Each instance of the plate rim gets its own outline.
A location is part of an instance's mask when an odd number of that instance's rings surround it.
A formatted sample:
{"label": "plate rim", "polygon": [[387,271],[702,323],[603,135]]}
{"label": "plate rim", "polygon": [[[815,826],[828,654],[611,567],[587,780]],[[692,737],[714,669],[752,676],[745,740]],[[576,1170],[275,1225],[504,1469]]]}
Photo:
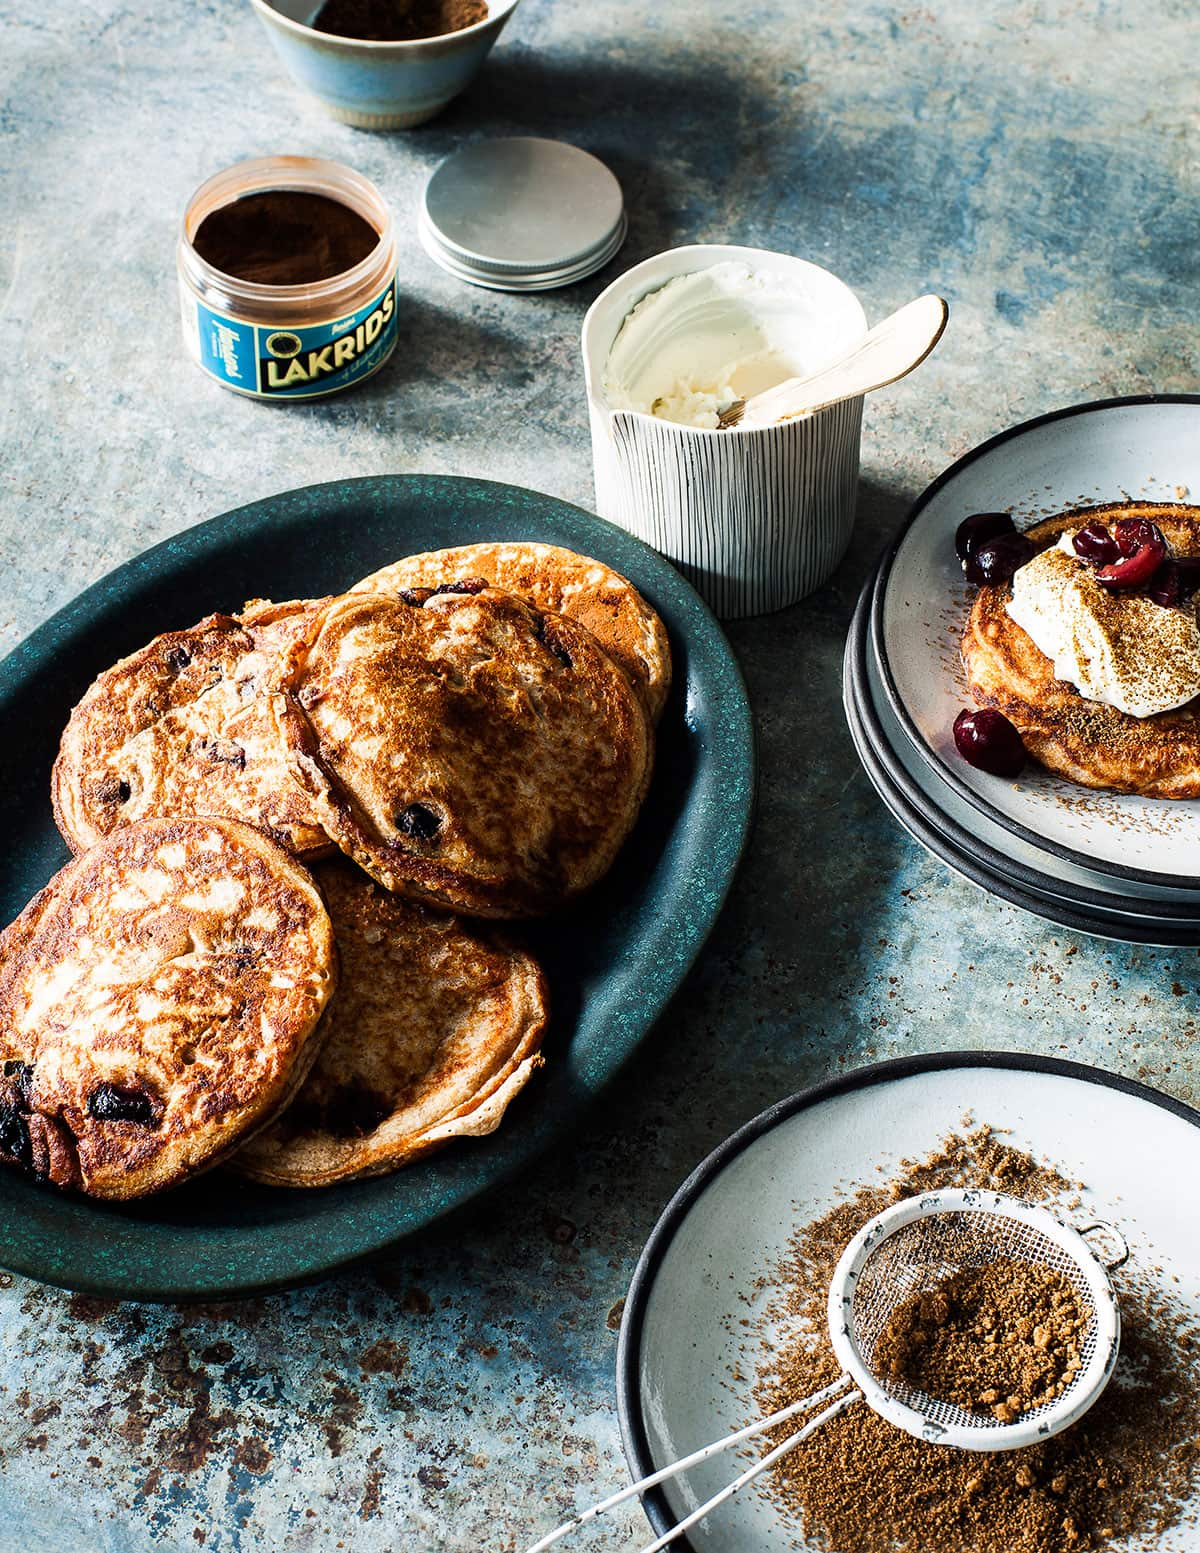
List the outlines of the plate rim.
{"label": "plate rim", "polygon": [[[506,501],[534,498],[541,509],[529,518],[551,529],[562,518],[560,542],[570,544],[573,523],[613,536],[612,552],[637,555],[666,594],[687,612],[688,629],[682,641],[689,659],[701,642],[718,666],[723,739],[708,751],[724,749],[723,764],[735,759],[744,773],[744,802],[721,814],[721,867],[706,877],[706,905],[690,915],[686,949],[656,981],[649,1017],[639,1019],[640,1034],[624,1043],[603,1066],[603,1074],[536,1130],[529,1128],[529,1141],[498,1162],[485,1181],[465,1181],[422,1214],[419,1221],[396,1229],[394,1218],[347,1250],[343,1241],[314,1250],[302,1246],[285,1271],[227,1270],[219,1247],[210,1249],[211,1226],[197,1224],[190,1233],[199,1266],[167,1273],[149,1266],[152,1251],[147,1246],[135,1277],[40,1255],[37,1248],[5,1243],[0,1266],[38,1281],[79,1292],[155,1303],[242,1298],[307,1284],[364,1261],[481,1199],[528,1169],[539,1156],[561,1143],[639,1050],[693,968],[716,925],[743,860],[753,825],[758,774],[756,728],[741,666],[718,620],[686,578],[643,541],[574,503],[534,488],[461,475],[407,471],[391,474],[356,476],[292,487],[227,510],[169,536],[111,568],[35,628],[0,661],[6,671],[0,682],[0,716],[34,676],[54,664],[82,635],[122,615],[145,593],[227,543],[258,542],[297,521],[294,507],[323,493],[332,508],[338,494],[357,488],[362,499],[381,499],[403,486],[441,487],[463,512],[502,492]],[[692,725],[685,705],[678,715]]]}
{"label": "plate rim", "polygon": [[875,568],[871,607],[870,633],[889,703],[920,757],[970,805],[1023,841],[1079,866],[1119,879],[1183,890],[1200,891],[1200,883],[1194,875],[1170,874],[1098,858],[1046,838],[1003,813],[961,779],[925,740],[904,704],[888,658],[883,626],[884,598],[893,567],[901,546],[929,503],[963,470],[1007,443],[1048,424],[1108,410],[1172,404],[1200,405],[1200,394],[1156,393],[1143,395],[1119,396],[1071,405],[1030,418],[993,435],[954,461],[921,492]]}
{"label": "plate rim", "polygon": [[[941,808],[934,793],[924,791],[904,767],[880,721],[868,679],[867,653],[871,644],[862,606],[872,583],[869,579],[856,608],[847,637],[845,665],[852,702],[845,701],[848,722],[853,712],[872,757],[899,796],[959,855],[966,855],[982,871],[1040,897],[1083,912],[1098,911],[1135,922],[1181,923],[1198,929],[1192,944],[1175,944],[1166,947],[1189,947],[1200,943],[1200,906],[1167,898],[1157,901],[1129,896],[1110,898],[1086,885],[1064,881],[996,851],[992,845],[974,836]],[[1124,910],[1116,901],[1140,901],[1147,909],[1135,912]],[[1107,914],[1097,920],[1109,923],[1111,919]]]}
{"label": "plate rim", "polygon": [[[917,1075],[973,1067],[1048,1074],[1088,1082],[1148,1101],[1200,1129],[1200,1110],[1160,1090],[1118,1073],[1071,1060],[1021,1051],[955,1049],[950,1051],[912,1054],[874,1063],[819,1081],[776,1102],[740,1126],[705,1157],[674,1192],[654,1224],[637,1263],[625,1301],[616,1356],[616,1394],[621,1443],[633,1481],[656,1471],[649,1449],[637,1380],[637,1366],[648,1301],[658,1272],[680,1227],[704,1190],[753,1143],[785,1121],[831,1098]],[[663,1535],[676,1521],[658,1485],[640,1496],[642,1507],[656,1535]],[[686,1533],[673,1543],[680,1553],[700,1553]]]}

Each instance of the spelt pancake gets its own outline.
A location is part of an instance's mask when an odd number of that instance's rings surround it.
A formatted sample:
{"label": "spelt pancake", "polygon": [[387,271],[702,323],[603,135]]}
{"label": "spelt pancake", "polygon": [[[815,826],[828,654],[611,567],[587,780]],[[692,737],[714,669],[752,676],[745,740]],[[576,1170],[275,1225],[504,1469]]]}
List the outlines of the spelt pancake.
{"label": "spelt pancake", "polygon": [[289,1102],[317,1054],[317,1028],[336,981],[336,954],[329,917],[311,875],[262,833],[235,821],[205,819],[151,819],[123,827],[111,838],[68,863],[0,936],[0,1159],[96,1197],[122,1199],[157,1191],[217,1162]]}
{"label": "spelt pancake", "polygon": [[589,629],[609,656],[624,669],[657,722],[670,687],[671,663],[669,642],[661,619],[629,581],[602,563],[560,547],[532,542],[471,544],[414,555],[394,562],[356,585],[355,592],[398,593],[478,577],[531,603],[537,609],[567,616]]}
{"label": "spelt pancake", "polygon": [[390,1172],[454,1138],[491,1133],[541,1061],[538,1052],[546,1022],[546,987],[540,968],[530,957],[451,917],[387,893],[348,862],[329,862],[315,870],[332,918],[341,967],[339,987],[324,1017],[318,1059],[289,1109],[234,1157],[231,1168],[260,1181],[285,1186],[314,1186]]}
{"label": "spelt pancake", "polygon": [[282,658],[276,709],[297,775],[327,833],[385,888],[476,916],[522,916],[545,912],[590,886],[608,869],[635,819],[652,770],[653,735],[649,718],[623,671],[609,659],[586,628],[562,616],[540,613],[513,595],[468,583],[463,591],[400,597],[352,593],[333,601]]}
{"label": "spelt pancake", "polygon": [[[962,638],[963,661],[972,695],[979,704],[999,708],[1019,730],[1029,754],[1049,769],[1084,786],[1168,799],[1200,798],[1200,701],[1142,719],[1081,696],[1072,684],[1054,677],[1052,663],[1007,613],[1010,586],[981,587],[974,603]],[[1126,517],[1146,517],[1157,524],[1178,556],[1200,556],[1200,509],[1184,505],[1133,502],[1075,509],[1038,523],[1025,532],[1042,550],[1056,544],[1060,536],[1095,518],[1107,524]]]}
{"label": "spelt pancake", "polygon": [[53,771],[52,791],[56,823],[74,852],[86,850],[127,823],[147,817],[207,814],[241,819],[264,830],[286,849],[306,858],[331,850],[305,796],[293,780],[279,741],[265,686],[279,654],[303,624],[314,604],[257,602],[241,617],[213,614],[187,630],[166,633],[99,675],[71,714]]}

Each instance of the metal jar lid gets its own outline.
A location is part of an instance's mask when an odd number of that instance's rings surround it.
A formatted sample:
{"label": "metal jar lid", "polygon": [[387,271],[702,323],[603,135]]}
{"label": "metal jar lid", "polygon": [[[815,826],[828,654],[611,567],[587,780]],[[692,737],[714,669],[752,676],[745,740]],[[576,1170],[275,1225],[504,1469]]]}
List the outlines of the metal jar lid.
{"label": "metal jar lid", "polygon": [[436,169],[426,186],[418,230],[424,248],[443,269],[472,284],[499,290],[536,291],[570,284],[598,270],[616,254],[626,236],[627,222],[620,185],[610,170],[594,156],[567,143],[532,137],[519,137],[475,143],[449,158]]}

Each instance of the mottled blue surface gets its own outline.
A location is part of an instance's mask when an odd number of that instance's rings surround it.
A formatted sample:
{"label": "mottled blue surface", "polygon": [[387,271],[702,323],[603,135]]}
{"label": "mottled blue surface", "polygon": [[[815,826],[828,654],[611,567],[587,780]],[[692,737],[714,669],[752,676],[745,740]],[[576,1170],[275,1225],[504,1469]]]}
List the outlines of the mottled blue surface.
{"label": "mottled blue surface", "polygon": [[[218,511],[306,481],[414,469],[488,475],[590,503],[590,458],[576,336],[584,307],[619,267],[679,241],[728,240],[786,249],[827,264],[859,289],[872,320],[927,288],[951,299],[949,335],[916,377],[868,403],[859,541],[833,584],[791,612],[731,629],[758,714],[763,771],[758,834],[712,949],[650,1045],[578,1138],[496,1202],[406,1246],[377,1267],[301,1293],[206,1310],[114,1306],[0,1279],[0,1548],[5,1553],[150,1553],[156,1550],[514,1553],[566,1510],[623,1480],[612,1401],[616,1307],[659,1206],[709,1147],[764,1105],[815,1078],[878,1056],[964,1044],[1060,1053],[1103,1064],[1195,1099],[1197,953],[1125,949],[1059,933],[958,883],[895,830],[857,768],[838,708],[841,644],[857,584],[911,497],[956,455],[1015,420],[1086,397],[1197,387],[1194,72],[1200,26],[1188,0],[947,1],[927,9],[851,0],[823,11],[784,0],[738,8],[709,1],[525,0],[478,82],[441,118],[411,135],[371,136],[325,121],[276,69],[250,8],[228,1],[148,8],[101,0],[0,3],[6,103],[0,118],[0,274],[7,373],[0,405],[0,639],[9,647],[81,587],[145,545]],[[185,362],[179,343],[171,244],[194,185],[235,158],[279,150],[337,156],[379,183],[400,222],[402,337],[392,365],[354,396],[304,407],[262,407],[221,391]],[[454,147],[493,131],[562,135],[606,158],[625,184],[632,234],[612,270],[564,293],[518,297],[471,290],[436,270],[415,241],[415,206],[427,172]],[[647,1531],[633,1511],[575,1547],[636,1549]]]}

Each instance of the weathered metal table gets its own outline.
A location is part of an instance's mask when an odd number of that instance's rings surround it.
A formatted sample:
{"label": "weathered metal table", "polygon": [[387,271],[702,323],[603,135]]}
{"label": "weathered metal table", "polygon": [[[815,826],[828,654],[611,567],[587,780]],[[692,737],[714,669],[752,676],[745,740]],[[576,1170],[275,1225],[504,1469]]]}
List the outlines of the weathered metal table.
{"label": "weathered metal table", "polygon": [[[186,1310],[116,1305],[0,1277],[0,1551],[7,1553],[148,1553],[152,1550],[504,1553],[622,1479],[612,1375],[621,1298],[645,1235],[670,1191],[716,1141],[769,1102],[830,1072],[887,1055],[960,1045],[1062,1053],[1138,1076],[1188,1099],[1195,1091],[1197,957],[1073,939],[962,885],[895,830],[857,767],[839,710],[840,649],[857,583],[914,494],[953,457],[1009,423],[1084,397],[1196,387],[1197,218],[1192,71],[1200,23],[1180,0],[1115,0],[1104,6],[946,0],[927,8],[854,0],[823,11],[788,1],[525,2],[483,77],[440,121],[413,133],[373,137],[328,122],[281,77],[249,7],[233,2],[151,7],[49,0],[20,17],[4,2],[0,250],[7,385],[0,402],[0,640],[7,647],[104,570],[158,539],[216,512],[291,485],[355,474],[429,468],[529,484],[589,505],[590,461],[576,339],[584,307],[615,271],[556,295],[508,296],[469,289],[437,271],[417,245],[413,218],[423,180],[443,154],[482,133],[541,133],[575,140],[607,159],[625,185],[633,225],[618,266],[684,240],[736,240],[812,256],[852,282],[874,319],[926,288],[946,294],[954,311],[948,339],[916,378],[869,403],[858,540],[833,584],[789,613],[731,627],[758,714],[763,776],[756,839],[715,940],[677,1005],[579,1139],[500,1198],[359,1272],[292,1295]],[[403,335],[394,364],[357,394],[310,407],[264,408],[218,390],[183,359],[172,266],[176,223],[194,185],[229,161],[273,150],[345,159],[379,183],[401,220]],[[646,1528],[634,1511],[578,1548],[638,1547]]]}

